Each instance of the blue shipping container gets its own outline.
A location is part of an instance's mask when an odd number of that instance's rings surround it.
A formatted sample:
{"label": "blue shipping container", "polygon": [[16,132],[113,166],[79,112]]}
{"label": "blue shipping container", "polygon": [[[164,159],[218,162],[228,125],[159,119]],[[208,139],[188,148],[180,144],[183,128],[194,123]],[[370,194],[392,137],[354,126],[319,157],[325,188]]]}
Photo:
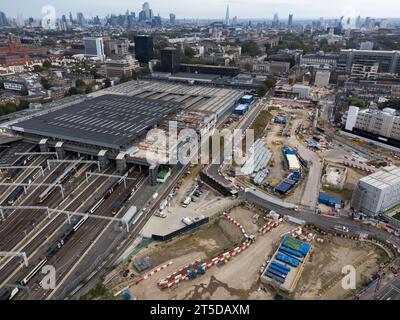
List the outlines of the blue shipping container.
{"label": "blue shipping container", "polygon": [[283,253],[291,255],[295,257],[296,258],[303,259],[303,254],[300,252],[289,248],[284,246],[281,246],[279,249],[279,251],[283,252]]}
{"label": "blue shipping container", "polygon": [[288,264],[293,267],[298,267],[300,263],[300,261],[294,258],[288,256],[282,253],[278,252],[276,256],[276,259],[283,262]]}
{"label": "blue shipping container", "polygon": [[277,266],[289,272],[291,269],[288,267],[278,262],[274,261],[270,264],[273,265]]}
{"label": "blue shipping container", "polygon": [[270,268],[272,269],[280,272],[285,275],[289,274],[288,273],[288,271],[281,268],[275,265],[272,265],[271,263]]}
{"label": "blue shipping container", "polygon": [[284,279],[286,278],[286,275],[282,273],[279,271],[275,270],[271,268],[270,268],[266,271],[273,274]]}
{"label": "blue shipping container", "polygon": [[269,272],[266,273],[266,274],[268,277],[273,279],[277,281],[282,284],[286,281],[285,280]]}

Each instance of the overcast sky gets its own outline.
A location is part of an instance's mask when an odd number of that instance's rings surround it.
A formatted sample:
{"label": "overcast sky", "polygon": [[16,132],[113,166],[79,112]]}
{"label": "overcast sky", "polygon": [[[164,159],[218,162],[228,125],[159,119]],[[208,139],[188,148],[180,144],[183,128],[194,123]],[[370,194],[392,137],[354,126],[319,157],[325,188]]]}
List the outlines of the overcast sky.
{"label": "overcast sky", "polygon": [[[178,19],[183,18],[219,19],[225,16],[226,8],[229,1],[230,9],[230,17],[236,16],[240,18],[272,18],[274,13],[278,13],[281,19],[286,19],[289,13],[293,13],[295,18],[316,18],[320,17],[337,18],[349,12],[353,15],[377,17],[400,17],[400,0],[394,0],[232,0],[228,1],[224,0],[150,0],[150,5],[155,15],[159,14],[163,17],[167,17],[172,12],[176,14]],[[85,16],[92,17],[96,15],[103,16],[110,13],[123,13],[128,9],[137,13],[141,10],[143,1],[133,0],[19,0],[0,0],[0,11],[4,11],[7,16],[16,16],[21,14],[25,17],[41,17],[41,10],[44,5],[54,5],[58,17],[71,11],[75,17],[78,11],[83,12]]]}

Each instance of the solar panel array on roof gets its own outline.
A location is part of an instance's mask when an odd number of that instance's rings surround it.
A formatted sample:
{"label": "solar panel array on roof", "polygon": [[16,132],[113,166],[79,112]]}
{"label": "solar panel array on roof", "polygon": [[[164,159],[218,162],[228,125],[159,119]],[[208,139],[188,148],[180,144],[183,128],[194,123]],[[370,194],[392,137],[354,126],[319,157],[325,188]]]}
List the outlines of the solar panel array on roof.
{"label": "solar panel array on roof", "polygon": [[118,149],[122,146],[126,146],[136,138],[142,135],[150,128],[164,119],[171,113],[176,111],[182,104],[172,101],[163,101],[143,98],[122,96],[118,95],[105,95],[84,102],[19,123],[17,127],[13,127],[14,130],[65,140],[105,147]]}

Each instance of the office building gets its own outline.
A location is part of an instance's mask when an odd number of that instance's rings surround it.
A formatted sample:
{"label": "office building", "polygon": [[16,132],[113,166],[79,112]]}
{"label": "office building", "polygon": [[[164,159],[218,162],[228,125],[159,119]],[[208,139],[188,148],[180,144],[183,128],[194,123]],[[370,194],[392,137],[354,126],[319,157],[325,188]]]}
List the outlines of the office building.
{"label": "office building", "polygon": [[383,167],[378,171],[370,175],[360,179],[354,192],[351,201],[351,205],[356,211],[360,211],[370,216],[375,216],[381,213],[383,213],[395,207],[400,204],[400,168],[395,166]]}
{"label": "office building", "polygon": [[329,70],[317,70],[315,76],[315,80],[314,85],[318,87],[324,87],[329,85],[329,84],[331,73]]}
{"label": "office building", "polygon": [[134,37],[135,49],[135,56],[137,60],[141,63],[149,63],[150,60],[154,59],[154,51],[153,38],[152,36],[140,35],[141,36],[136,36]]}
{"label": "office building", "polygon": [[378,73],[393,73],[400,74],[400,51],[389,51],[367,50],[343,49],[340,52],[338,60],[338,71],[344,72],[349,74],[351,71],[354,64],[363,65],[371,67],[378,63]]}
{"label": "office building", "polygon": [[105,61],[104,44],[103,39],[99,37],[95,38],[88,38],[90,37],[82,39],[84,40],[85,52],[85,56],[90,57],[96,57],[101,61]]}
{"label": "office building", "polygon": [[226,25],[230,25],[230,21],[229,8],[229,3],[227,6],[225,18],[225,23]]}
{"label": "office building", "polygon": [[108,40],[104,40],[104,48],[106,57],[112,57],[116,56],[119,57],[123,57],[129,54],[129,40],[125,39],[112,39]]}
{"label": "office building", "polygon": [[400,117],[395,109],[387,108],[382,110],[374,109],[361,109],[358,107],[350,106],[348,111],[344,118],[346,121],[344,130],[367,138],[398,147],[400,146]]}
{"label": "office building", "polygon": [[129,59],[117,60],[107,61],[106,64],[106,74],[107,78],[111,79],[116,77],[121,78],[131,78],[134,70],[140,68],[140,66],[137,60],[132,58],[127,58]]}
{"label": "office building", "polygon": [[77,24],[80,26],[84,26],[85,24],[85,19],[83,13],[79,12],[77,14]]}
{"label": "office building", "polygon": [[151,10],[148,2],[145,2],[142,6],[142,11],[139,12],[139,22],[151,21],[153,19],[153,15],[152,8]]}
{"label": "office building", "polygon": [[161,50],[161,70],[164,72],[168,72],[173,74],[179,72],[180,68],[180,50],[175,48],[168,47]]}
{"label": "office building", "polygon": [[291,28],[293,24],[293,14],[289,14],[288,23],[288,28]]}
{"label": "office building", "polygon": [[360,50],[373,50],[374,44],[374,42],[369,41],[365,41],[360,43]]}
{"label": "office building", "polygon": [[170,24],[174,25],[176,22],[176,15],[172,13],[171,12],[169,16],[170,20]]}
{"label": "office building", "polygon": [[0,11],[0,27],[8,26],[9,24],[6,16],[4,12]]}

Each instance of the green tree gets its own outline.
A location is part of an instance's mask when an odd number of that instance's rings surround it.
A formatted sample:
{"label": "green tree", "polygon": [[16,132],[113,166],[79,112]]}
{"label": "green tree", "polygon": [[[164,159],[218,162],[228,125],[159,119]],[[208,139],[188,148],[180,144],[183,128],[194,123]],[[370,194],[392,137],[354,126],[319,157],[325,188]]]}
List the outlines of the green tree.
{"label": "green tree", "polygon": [[358,98],[352,98],[350,102],[350,105],[362,108],[366,107],[367,103],[366,101]]}
{"label": "green tree", "polygon": [[197,52],[193,48],[189,47],[185,47],[184,50],[184,54],[187,58],[191,59],[195,56]]}
{"label": "green tree", "polygon": [[47,68],[45,69],[50,68],[52,67],[52,66],[51,62],[49,60],[45,60],[43,63],[43,68]]}
{"label": "green tree", "polygon": [[27,96],[29,93],[26,87],[24,86],[21,90],[21,96]]}
{"label": "green tree", "polygon": [[104,83],[105,84],[105,88],[107,88],[111,87],[112,83],[111,85],[111,80],[108,78],[107,77]]}
{"label": "green tree", "polygon": [[55,41],[49,38],[45,38],[41,40],[41,45],[44,46],[51,46],[55,45]]}
{"label": "green tree", "polygon": [[265,87],[266,85],[267,90],[269,90],[275,87],[276,83],[276,81],[275,77],[271,76],[268,76],[266,80],[264,82]]}
{"label": "green tree", "polygon": [[33,72],[38,73],[43,72],[44,70],[41,66],[37,65],[34,65],[33,68]]}
{"label": "green tree", "polygon": [[268,91],[268,89],[266,85],[265,84],[261,84],[258,88],[257,91],[257,95],[260,97],[264,97]]}
{"label": "green tree", "polygon": [[245,42],[241,44],[242,49],[242,53],[245,55],[249,55],[253,57],[260,55],[262,52],[257,43],[251,40],[247,41],[245,41]]}
{"label": "green tree", "polygon": [[41,83],[44,89],[49,90],[51,88],[51,84],[49,83],[48,79],[47,79],[43,77],[41,77]]}
{"label": "green tree", "polygon": [[253,71],[252,70],[252,64],[248,63],[247,62],[244,66],[245,70],[249,72]]}
{"label": "green tree", "polygon": [[78,88],[86,87],[85,86],[85,82],[81,79],[77,79],[75,82],[75,86]]}
{"label": "green tree", "polygon": [[94,92],[93,91],[92,87],[88,86],[87,88],[86,86],[85,93],[87,94],[92,93],[90,92]]}

